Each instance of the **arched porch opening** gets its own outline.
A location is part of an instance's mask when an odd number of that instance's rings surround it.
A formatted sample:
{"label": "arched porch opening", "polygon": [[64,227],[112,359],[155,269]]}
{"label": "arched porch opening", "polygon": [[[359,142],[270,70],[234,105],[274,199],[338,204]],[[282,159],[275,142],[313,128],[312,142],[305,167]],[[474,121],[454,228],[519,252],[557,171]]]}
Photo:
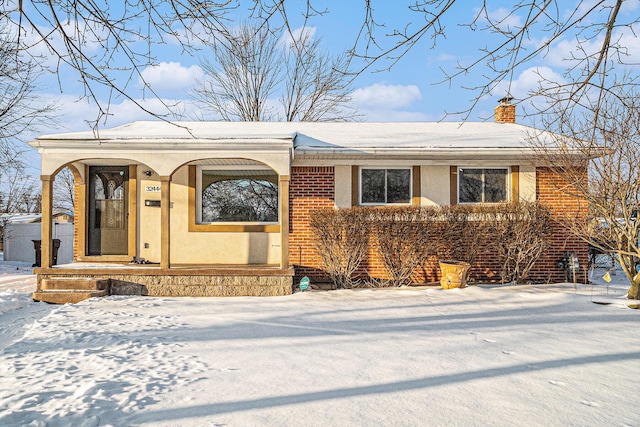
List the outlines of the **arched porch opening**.
{"label": "arched porch opening", "polygon": [[[171,202],[171,208],[161,209],[163,214],[163,230],[171,232],[162,238],[162,245],[168,242],[168,265],[199,264],[221,266],[237,266],[241,265],[288,268],[289,192],[289,175],[278,172],[262,161],[244,157],[223,158],[205,157],[186,162],[176,168],[165,185],[169,194],[165,196]],[[164,227],[165,223],[170,223],[171,227]]]}
{"label": "arched porch opening", "polygon": [[[74,234],[73,262],[129,262],[136,257],[137,249],[136,239],[137,231],[137,217],[136,210],[138,187],[138,167],[148,168],[131,159],[82,158],[69,161],[61,164],[49,175],[42,175],[42,227],[41,264],[44,269],[52,266],[52,220],[54,208],[59,204],[56,183],[61,177],[66,191],[73,194]],[[72,183],[68,181],[72,176]]]}

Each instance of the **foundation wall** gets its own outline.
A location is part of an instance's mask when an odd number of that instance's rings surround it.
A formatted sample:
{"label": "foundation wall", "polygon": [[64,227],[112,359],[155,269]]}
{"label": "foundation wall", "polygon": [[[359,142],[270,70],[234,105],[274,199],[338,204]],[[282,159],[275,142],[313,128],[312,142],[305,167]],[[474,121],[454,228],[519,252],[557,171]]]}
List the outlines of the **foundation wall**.
{"label": "foundation wall", "polygon": [[66,274],[38,274],[38,290],[42,279],[53,278],[89,278],[108,279],[110,284],[110,295],[139,295],[163,297],[180,297],[184,296],[201,297],[247,296],[280,296],[292,294],[292,274],[262,275],[249,276],[235,275],[199,275],[159,274],[155,275],[125,274],[94,275],[90,274],[74,274],[70,272]]}

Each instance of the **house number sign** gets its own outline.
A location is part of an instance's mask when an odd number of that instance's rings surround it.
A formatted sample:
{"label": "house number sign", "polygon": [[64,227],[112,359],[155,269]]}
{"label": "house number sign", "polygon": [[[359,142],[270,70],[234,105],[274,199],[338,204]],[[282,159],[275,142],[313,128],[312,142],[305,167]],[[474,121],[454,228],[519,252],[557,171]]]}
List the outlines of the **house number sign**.
{"label": "house number sign", "polygon": [[145,186],[145,192],[157,193],[161,192],[161,186],[157,185],[149,185]]}

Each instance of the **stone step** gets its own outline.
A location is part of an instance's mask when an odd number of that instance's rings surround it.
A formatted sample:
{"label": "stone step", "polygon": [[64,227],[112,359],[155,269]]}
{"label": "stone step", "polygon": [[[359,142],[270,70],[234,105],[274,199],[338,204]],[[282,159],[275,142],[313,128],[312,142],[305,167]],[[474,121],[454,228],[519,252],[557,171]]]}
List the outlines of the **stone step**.
{"label": "stone step", "polygon": [[84,278],[80,277],[59,277],[55,278],[46,278],[42,279],[38,290],[108,290],[109,286],[109,279]]}
{"label": "stone step", "polygon": [[56,304],[65,304],[69,303],[74,304],[87,299],[95,297],[100,297],[108,295],[108,289],[104,289],[102,290],[43,290],[34,292],[32,295],[33,300]]}

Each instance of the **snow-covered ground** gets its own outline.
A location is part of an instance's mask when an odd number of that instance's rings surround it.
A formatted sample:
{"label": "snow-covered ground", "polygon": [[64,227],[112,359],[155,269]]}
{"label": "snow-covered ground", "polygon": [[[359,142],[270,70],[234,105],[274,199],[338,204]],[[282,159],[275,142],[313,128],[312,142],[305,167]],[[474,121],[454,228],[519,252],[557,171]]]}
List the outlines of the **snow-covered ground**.
{"label": "snow-covered ground", "polygon": [[[627,288],[620,273],[608,287],[600,278],[605,271],[595,271],[595,286],[574,285],[479,287],[445,291],[437,288],[412,288],[298,293],[288,297],[189,298],[111,297],[62,306],[31,302],[30,293],[36,285],[28,265],[0,262],[0,426],[161,426],[334,425],[587,426],[640,426],[638,406],[640,360],[639,311],[626,308],[622,301]],[[600,298],[619,303],[606,305],[592,303]]]}

